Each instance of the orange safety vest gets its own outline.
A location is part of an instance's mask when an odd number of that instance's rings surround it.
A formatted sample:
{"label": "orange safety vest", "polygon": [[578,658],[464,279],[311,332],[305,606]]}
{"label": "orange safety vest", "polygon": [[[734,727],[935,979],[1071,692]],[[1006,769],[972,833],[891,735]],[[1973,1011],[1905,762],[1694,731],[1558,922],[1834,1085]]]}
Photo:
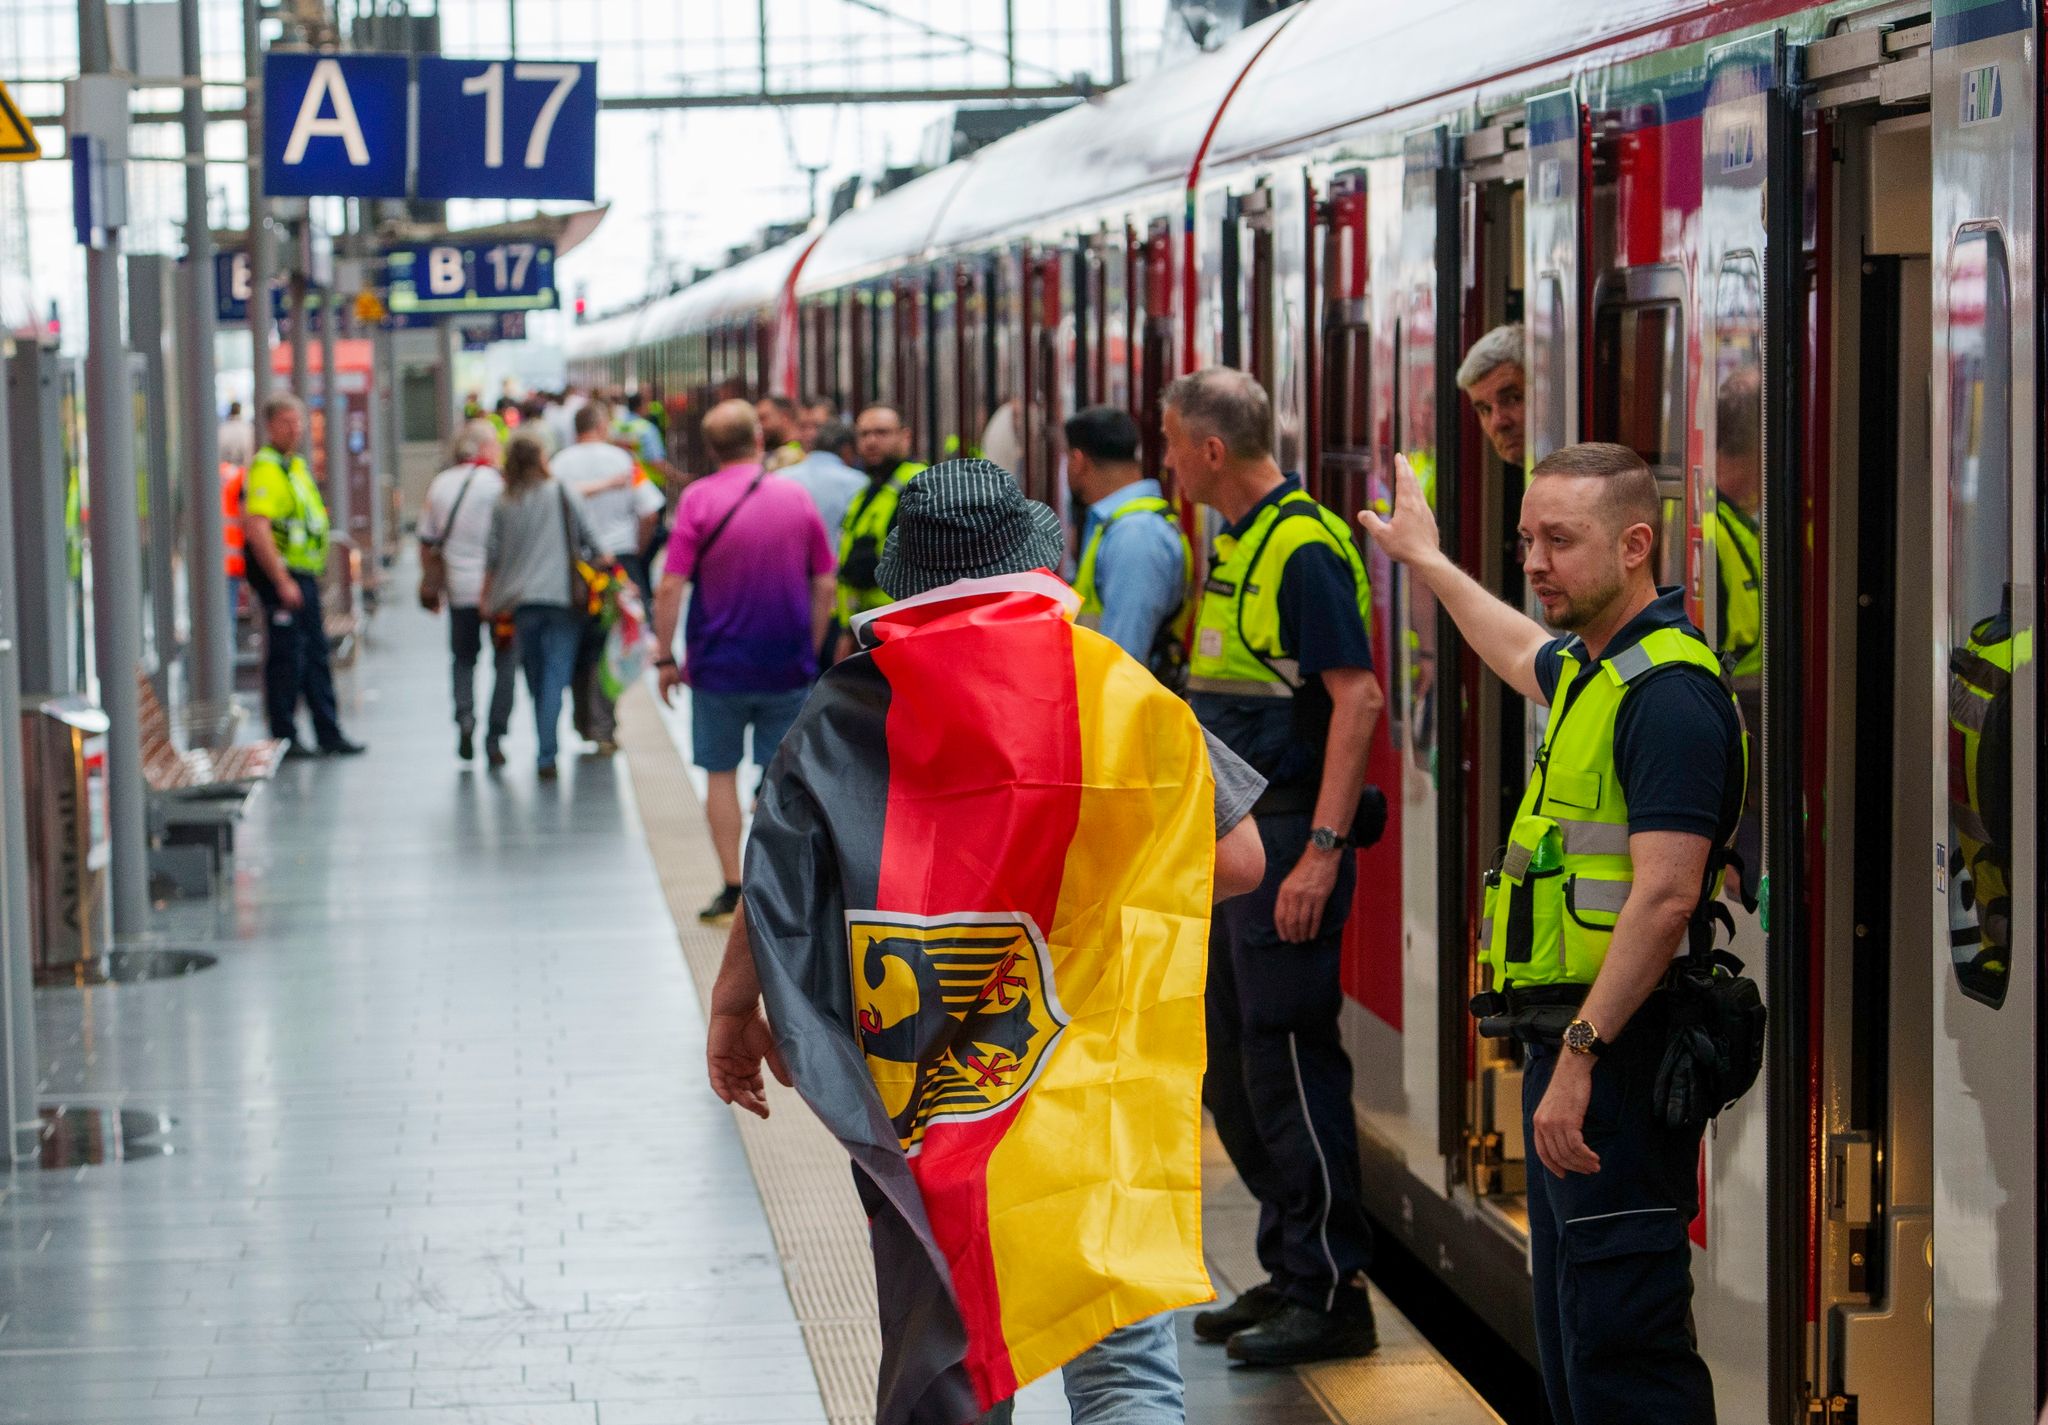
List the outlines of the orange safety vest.
{"label": "orange safety vest", "polygon": [[243,517],[243,491],[245,472],[242,468],[223,461],[220,466],[226,575],[230,578],[240,578],[245,576],[245,533],[241,522]]}

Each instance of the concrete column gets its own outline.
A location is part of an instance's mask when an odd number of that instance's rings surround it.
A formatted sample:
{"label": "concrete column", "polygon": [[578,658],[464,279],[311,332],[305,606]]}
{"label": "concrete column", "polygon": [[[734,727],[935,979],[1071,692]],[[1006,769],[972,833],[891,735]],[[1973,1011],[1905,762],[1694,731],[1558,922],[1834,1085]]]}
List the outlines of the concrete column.
{"label": "concrete column", "polygon": [[[189,679],[193,701],[212,712],[224,713],[232,693],[233,662],[224,565],[224,533],[220,494],[215,361],[216,307],[214,252],[208,215],[205,155],[206,129],[202,94],[196,84],[184,91],[183,123],[188,164],[186,171],[186,250],[181,291],[183,457],[188,505],[186,567],[191,602]],[[182,68],[189,79],[201,73],[199,0],[180,0]],[[260,407],[250,418],[260,423]]]}
{"label": "concrete column", "polygon": [[459,344],[457,332],[452,319],[442,318],[436,321],[437,362],[436,389],[439,400],[437,427],[440,445],[444,451],[451,449],[462,420],[461,413],[462,396],[456,378],[456,356]]}
{"label": "concrete column", "polygon": [[[140,530],[133,434],[133,392],[123,334],[121,228],[104,228],[98,243],[86,249],[87,323],[86,390],[95,656],[103,710],[109,719],[107,785],[110,849],[110,925],[118,936],[135,936],[145,929],[149,910],[145,789],[141,760],[136,676],[140,659]],[[104,74],[112,69],[105,0],[80,0],[81,73]]]}
{"label": "concrete column", "polygon": [[[0,1112],[5,1114],[7,1153],[14,1164],[32,1160],[37,1152],[37,1062],[32,1000],[32,957],[21,729],[21,708],[15,607],[14,529],[12,500],[0,499]],[[9,450],[7,401],[0,401],[0,451]]]}

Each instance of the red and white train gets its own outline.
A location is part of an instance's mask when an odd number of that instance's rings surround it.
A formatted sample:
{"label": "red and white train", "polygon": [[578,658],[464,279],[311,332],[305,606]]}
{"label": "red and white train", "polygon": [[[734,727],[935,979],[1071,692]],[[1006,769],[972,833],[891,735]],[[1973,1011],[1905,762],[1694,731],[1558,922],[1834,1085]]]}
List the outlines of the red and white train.
{"label": "red and white train", "polygon": [[[1746,617],[1762,641],[1738,680],[1757,748],[1744,837],[1761,911],[1738,914],[1737,948],[1766,989],[1774,1024],[1764,1082],[1709,1130],[1695,1231],[1696,1322],[1726,1420],[2017,1425],[2044,1399],[2041,723],[2042,504],[2041,15],[2037,0],[1443,0],[1310,0],[1200,58],[1045,121],[635,314],[577,329],[569,356],[576,377],[689,397],[777,389],[898,405],[929,456],[975,442],[998,404],[1016,398],[1027,414],[1026,489],[1060,504],[1062,414],[1104,400],[1138,413],[1156,472],[1158,395],[1169,378],[1207,362],[1245,366],[1273,390],[1281,461],[1342,512],[1385,497],[1397,448],[1432,466],[1446,539],[1504,597],[1522,597],[1512,551],[1521,473],[1491,456],[1453,380],[1464,347],[1502,320],[1526,322],[1530,455],[1588,437],[1633,444],[1665,483],[1670,568],[1712,638]],[[1468,1017],[1480,883],[1534,747],[1529,714],[1461,646],[1424,591],[1375,559],[1375,652],[1391,697],[1371,770],[1395,806],[1388,836],[1364,856],[1345,981],[1367,1189],[1374,1214],[1510,1340],[1529,1350],[1518,1065]],[[1746,562],[1725,534],[1732,505],[1759,534]]]}

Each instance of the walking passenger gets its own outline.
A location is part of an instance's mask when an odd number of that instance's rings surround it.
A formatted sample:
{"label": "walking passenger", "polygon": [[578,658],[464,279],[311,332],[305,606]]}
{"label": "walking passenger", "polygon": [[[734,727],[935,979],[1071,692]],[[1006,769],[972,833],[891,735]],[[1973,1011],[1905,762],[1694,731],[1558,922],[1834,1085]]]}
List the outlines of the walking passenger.
{"label": "walking passenger", "polygon": [[[644,555],[665,502],[661,491],[643,474],[632,457],[609,441],[604,408],[586,405],[574,418],[575,442],[549,461],[554,479],[579,496],[599,555],[625,566],[637,584],[645,584],[647,576]],[[578,733],[596,745],[601,755],[616,752],[616,719],[613,701],[604,694],[600,672],[606,632],[597,619],[587,619],[572,682],[572,722]]]}
{"label": "walking passenger", "polygon": [[492,513],[480,606],[486,618],[510,613],[535,710],[539,747],[536,767],[543,781],[556,778],[561,700],[572,678],[588,612],[575,563],[592,559],[596,548],[580,498],[553,479],[539,441],[530,435],[516,435],[506,446],[504,490]]}
{"label": "walking passenger", "polygon": [[1351,1066],[1339,1034],[1341,944],[1357,871],[1350,836],[1362,793],[1368,746],[1385,699],[1373,672],[1368,637],[1370,595],[1364,563],[1344,523],[1283,474],[1271,456],[1272,406],[1258,381],[1240,371],[1214,367],[1173,381],[1163,396],[1166,460],[1186,494],[1224,517],[1197,619],[1187,685],[1201,723],[1270,783],[1252,812],[1265,850],[1265,877],[1254,893],[1220,908],[1212,930],[1208,996],[1209,1070],[1203,1093],[1234,1167],[1261,1205],[1257,1252],[1270,1280],[1193,1322],[1198,1340],[1227,1343],[1232,1358],[1254,1365],[1280,1365],[1370,1352],[1377,1339],[1365,1280],[1371,1243],[1360,1194]]}
{"label": "walking passenger", "polygon": [[493,650],[493,684],[484,749],[491,768],[506,764],[502,748],[516,696],[517,667],[515,642],[496,640],[480,606],[493,513],[505,486],[498,468],[503,458],[494,425],[481,419],[467,423],[455,447],[456,464],[439,473],[429,487],[418,530],[422,551],[421,603],[432,611],[448,606],[454,715],[458,730],[458,758],[466,762],[474,758],[476,664],[488,639]]}
{"label": "walking passenger", "polygon": [[252,460],[243,491],[245,559],[251,586],[263,605],[267,622],[264,674],[265,705],[271,737],[288,741],[287,755],[313,755],[297,736],[297,705],[304,700],[312,721],[319,753],[355,756],[366,749],[345,737],[339,723],[319,586],[328,557],[329,521],[320,492],[298,448],[306,427],[304,406],[290,393],[277,393],[266,402],[264,412],[266,442]]}
{"label": "walking passenger", "polygon": [[895,408],[879,404],[862,411],[855,424],[857,453],[869,484],[855,494],[839,531],[837,612],[839,656],[845,656],[852,648],[850,629],[854,615],[887,604],[889,597],[876,581],[875,570],[894,519],[901,494],[924,465],[909,460],[911,435]]}
{"label": "walking passenger", "polygon": [[1455,375],[1458,384],[1472,404],[1475,416],[1499,458],[1512,469],[1522,468],[1525,458],[1525,329],[1519,322],[1494,328],[1473,344]]}
{"label": "walking passenger", "polygon": [[835,401],[822,395],[813,395],[800,404],[797,426],[797,437],[807,451],[814,451],[820,448],[819,432],[829,422],[839,421],[841,417]]}
{"label": "walking passenger", "polygon": [[852,425],[833,418],[814,431],[808,456],[778,472],[802,486],[812,499],[828,532],[840,531],[852,500],[867,484],[865,476],[848,462],[855,457],[856,438]]}
{"label": "walking passenger", "polygon": [[1074,586],[1082,601],[1081,622],[1099,630],[1171,685],[1184,672],[1185,656],[1175,624],[1187,598],[1192,569],[1191,551],[1158,481],[1144,477],[1139,460],[1140,432],[1135,420],[1123,409],[1105,405],[1086,408],[1065,421],[1068,482],[1075,499],[1085,507]]}
{"label": "walking passenger", "polygon": [[1064,552],[1058,517],[988,461],[944,462],[909,486],[877,575],[897,603],[859,620],[861,653],[827,673],[769,774],[749,845],[745,902],[713,993],[706,1059],[719,1097],[765,1117],[764,1058],[854,1153],[856,1183],[870,1216],[883,1326],[881,1419],[1007,1421],[1018,1384],[1065,1362],[1064,1387],[1076,1422],[1178,1425],[1185,1419],[1171,1308],[1208,1295],[1199,1249],[1199,935],[1211,903],[1257,884],[1262,855],[1246,816],[1261,779],[1203,733],[1187,709],[1106,639],[1071,626],[1079,601],[1049,573]]}
{"label": "walking passenger", "polygon": [[242,402],[236,400],[230,402],[227,414],[218,427],[217,442],[219,458],[222,463],[244,469],[252,462],[256,446],[254,426],[243,412]]}
{"label": "walking passenger", "polygon": [[804,444],[799,440],[800,409],[794,400],[784,395],[773,394],[762,397],[755,405],[765,450],[764,467],[772,472],[780,471],[803,459],[806,453]]}
{"label": "walking passenger", "polygon": [[[729,922],[739,898],[741,813],[737,777],[750,738],[754,764],[765,770],[806,697],[831,611],[835,565],[829,538],[813,504],[799,485],[762,469],[761,433],[754,408],[741,399],[717,404],[703,419],[702,434],[720,468],[686,487],[678,507],[654,614],[660,689],[665,700],[684,682],[691,688],[692,757],[707,774],[706,815],[724,881],[721,892],[700,911],[699,919],[712,925]],[[673,655],[675,634],[686,588],[691,590],[682,664]]]}
{"label": "walking passenger", "polygon": [[[1658,988],[1691,930],[1710,927],[1725,847],[1740,814],[1747,756],[1733,697],[1720,681],[1720,661],[1686,617],[1681,589],[1655,587],[1662,512],[1656,479],[1633,450],[1596,442],[1559,449],[1534,466],[1520,510],[1526,579],[1559,638],[1490,593],[1442,552],[1434,518],[1407,463],[1398,461],[1392,517],[1358,516],[1385,553],[1430,586],[1476,653],[1515,691],[1552,709],[1532,780],[1493,878],[1480,955],[1492,982],[1474,1009],[1507,1023],[1528,1051],[1523,1083],[1524,1135],[1541,1163],[1527,1174],[1536,1335],[1550,1411],[1555,1421],[1711,1424],[1713,1383],[1692,1336],[1689,1224],[1698,1211],[1697,1178],[1702,1129],[1666,1123],[1659,1072],[1672,1032],[1670,990]],[[1539,886],[1530,869],[1555,871]]]}

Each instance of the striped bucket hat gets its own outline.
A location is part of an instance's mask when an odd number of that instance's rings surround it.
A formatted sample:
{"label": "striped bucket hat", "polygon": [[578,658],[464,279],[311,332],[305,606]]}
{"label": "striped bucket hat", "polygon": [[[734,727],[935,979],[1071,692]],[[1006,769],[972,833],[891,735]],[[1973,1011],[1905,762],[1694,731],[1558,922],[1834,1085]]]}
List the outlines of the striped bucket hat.
{"label": "striped bucket hat", "polygon": [[1057,572],[1065,550],[1059,518],[1049,506],[1026,498],[1009,472],[984,458],[949,460],[915,476],[901,494],[897,515],[876,570],[876,583],[893,598],[904,599],[959,581],[1046,568]]}

